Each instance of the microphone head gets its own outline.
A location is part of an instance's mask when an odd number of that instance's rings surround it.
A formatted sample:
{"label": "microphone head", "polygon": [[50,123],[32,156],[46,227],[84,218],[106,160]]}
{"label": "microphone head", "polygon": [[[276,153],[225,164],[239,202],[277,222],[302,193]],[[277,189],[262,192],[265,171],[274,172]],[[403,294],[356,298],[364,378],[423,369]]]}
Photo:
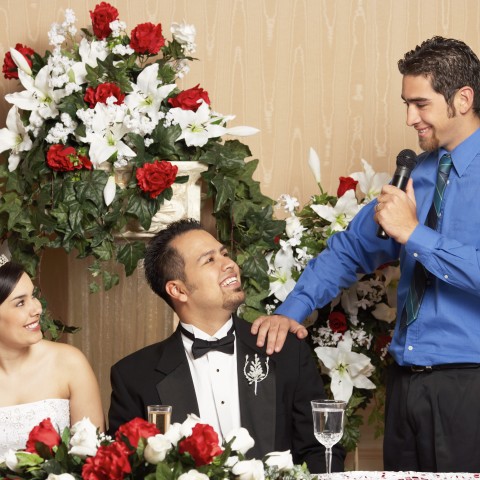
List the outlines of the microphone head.
{"label": "microphone head", "polygon": [[408,149],[403,149],[398,155],[396,161],[396,165],[400,167],[405,167],[411,170],[412,169],[414,168],[417,162],[417,157],[416,153],[412,150]]}

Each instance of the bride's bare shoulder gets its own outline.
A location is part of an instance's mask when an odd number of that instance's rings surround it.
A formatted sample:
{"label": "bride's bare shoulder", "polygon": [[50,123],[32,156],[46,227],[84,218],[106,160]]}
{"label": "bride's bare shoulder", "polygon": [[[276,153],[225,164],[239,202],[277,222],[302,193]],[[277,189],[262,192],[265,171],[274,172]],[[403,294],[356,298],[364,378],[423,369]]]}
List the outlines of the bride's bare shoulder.
{"label": "bride's bare shoulder", "polygon": [[80,364],[87,362],[85,355],[77,347],[61,342],[55,342],[47,340],[42,340],[39,344],[38,354],[46,356],[57,362],[60,362],[65,365]]}

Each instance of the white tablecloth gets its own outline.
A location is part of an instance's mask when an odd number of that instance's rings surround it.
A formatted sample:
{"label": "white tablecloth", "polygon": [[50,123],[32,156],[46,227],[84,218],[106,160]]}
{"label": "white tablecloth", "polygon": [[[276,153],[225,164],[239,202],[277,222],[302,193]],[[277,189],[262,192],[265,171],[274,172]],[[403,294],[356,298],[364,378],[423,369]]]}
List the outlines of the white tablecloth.
{"label": "white tablecloth", "polygon": [[[396,472],[354,471],[355,472],[336,473],[332,473],[329,480],[467,480],[480,479],[480,473],[432,473],[410,472]],[[325,480],[328,478],[326,474],[318,475],[318,479]]]}

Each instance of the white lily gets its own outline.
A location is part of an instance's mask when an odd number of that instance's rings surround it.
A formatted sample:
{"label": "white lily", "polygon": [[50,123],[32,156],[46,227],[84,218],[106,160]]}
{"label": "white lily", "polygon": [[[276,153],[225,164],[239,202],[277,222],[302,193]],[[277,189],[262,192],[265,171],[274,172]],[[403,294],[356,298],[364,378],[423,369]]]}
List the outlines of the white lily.
{"label": "white lily", "polygon": [[20,157],[19,152],[23,151],[27,151],[32,147],[32,142],[20,117],[17,107],[13,106],[9,111],[7,115],[5,128],[0,129],[0,153],[1,153],[7,150],[12,150],[8,160],[8,168],[10,172],[14,171],[17,167],[20,161]]}
{"label": "white lily", "polygon": [[396,308],[397,304],[397,291],[398,283],[400,279],[400,268],[397,266],[389,266],[382,269],[381,272],[385,279],[384,284],[388,301],[388,305]]}
{"label": "white lily", "polygon": [[129,131],[123,123],[124,114],[124,110],[114,105],[106,105],[98,102],[95,106],[91,123],[87,129],[86,136],[80,140],[90,144],[89,155],[94,168],[98,168],[100,164],[108,160],[112,155],[116,154],[121,158],[125,157],[130,158],[136,156],[135,152],[121,140]]}
{"label": "white lily", "polygon": [[253,135],[259,132],[260,130],[254,127],[246,126],[238,126],[236,127],[232,127],[226,128],[226,129],[225,133],[234,136],[240,136],[240,137]]}
{"label": "white lily", "polygon": [[98,63],[98,60],[104,60],[108,55],[107,42],[103,40],[101,41],[88,41],[85,37],[80,41],[79,48],[79,53],[81,61],[74,64],[71,69],[74,76],[74,82],[79,85],[87,82],[86,77],[87,73],[86,68],[86,64],[93,68],[97,67]]}
{"label": "white lily", "polygon": [[31,76],[32,72],[31,68],[26,59],[19,51],[13,48],[9,48],[12,59],[18,68],[19,69],[26,73],[26,74]]}
{"label": "white lily", "polygon": [[376,388],[375,384],[367,378],[374,370],[369,358],[364,354],[353,352],[351,350],[353,342],[350,332],[348,331],[343,335],[343,339],[338,343],[337,347],[318,347],[314,350],[326,369],[328,374],[331,378],[331,389],[335,400],[342,400],[348,402],[353,392],[353,387],[365,389],[372,389]]}
{"label": "white lily", "polygon": [[202,104],[195,112],[191,110],[184,110],[180,108],[172,108],[169,113],[173,116],[175,122],[179,124],[182,130],[181,134],[176,140],[185,140],[186,146],[202,146],[206,144],[210,138],[214,138],[219,137],[227,133],[227,129],[222,126],[210,123],[211,119],[209,106],[206,102],[202,102]]}
{"label": "white lily", "polygon": [[5,96],[6,100],[23,110],[31,111],[30,122],[36,126],[43,124],[44,119],[53,118],[59,114],[57,107],[58,102],[66,95],[65,89],[58,89],[54,90],[50,85],[49,80],[50,76],[49,67],[45,66],[40,70],[35,78],[31,77],[21,70],[18,72],[20,80],[25,89],[24,91],[12,93]]}
{"label": "white lily", "polygon": [[392,307],[383,302],[377,304],[372,312],[372,314],[377,320],[381,320],[386,322],[391,323],[396,320],[396,315],[397,311],[396,307]]}
{"label": "white lily", "polygon": [[162,85],[162,81],[158,79],[158,73],[159,65],[156,63],[147,67],[139,74],[136,84],[132,84],[133,92],[126,96],[125,103],[131,111],[137,111],[147,115],[158,124],[161,102],[176,88],[176,84]]}
{"label": "white lily", "polygon": [[279,250],[275,255],[274,263],[271,266],[271,253],[267,258],[270,267],[269,276],[274,280],[270,282],[270,290],[269,295],[273,295],[278,299],[283,302],[295,286],[296,282],[292,277],[292,269],[294,266],[294,258],[292,250],[290,246],[289,248]]}
{"label": "white lily", "polygon": [[354,190],[348,190],[343,196],[338,199],[335,207],[328,205],[311,205],[311,207],[318,215],[331,223],[330,228],[334,231],[340,231],[345,229],[356,214],[363,207],[357,203]]}
{"label": "white lily", "polygon": [[381,188],[391,180],[391,176],[387,173],[375,173],[375,172],[368,162],[363,159],[361,161],[364,168],[364,172],[356,172],[350,175],[350,177],[359,182],[358,185],[360,189],[365,195],[366,200],[369,201],[378,196],[381,192]]}
{"label": "white lily", "polygon": [[115,175],[111,175],[108,179],[103,192],[104,199],[106,206],[109,206],[113,201],[115,197],[116,191]]}
{"label": "white lily", "polygon": [[309,153],[308,164],[313,174],[317,184],[321,184],[321,173],[320,160],[318,155],[316,151],[311,147],[310,148]]}

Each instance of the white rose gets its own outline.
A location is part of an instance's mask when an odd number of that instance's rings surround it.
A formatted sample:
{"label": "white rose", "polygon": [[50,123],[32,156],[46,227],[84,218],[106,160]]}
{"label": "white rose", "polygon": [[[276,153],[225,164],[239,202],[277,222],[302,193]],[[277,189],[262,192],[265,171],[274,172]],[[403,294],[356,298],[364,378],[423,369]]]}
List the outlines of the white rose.
{"label": "white rose", "polygon": [[194,414],[189,414],[186,420],[182,423],[181,428],[181,433],[182,437],[188,437],[192,434],[192,430],[195,425],[199,423],[202,423],[202,421],[199,417]]}
{"label": "white rose", "polygon": [[266,455],[265,464],[271,467],[276,467],[280,470],[286,470],[290,469],[294,467],[292,456],[289,450],[281,452],[272,452]]}
{"label": "white rose", "polygon": [[242,427],[243,428],[236,429],[232,431],[225,437],[225,441],[230,442],[235,436],[235,439],[231,446],[232,450],[240,453],[244,455],[249,450],[254,446],[255,442],[253,438],[249,434],[248,430]]}
{"label": "white rose", "polygon": [[236,463],[232,469],[233,474],[238,477],[238,480],[264,480],[265,476],[264,469],[262,461],[258,460],[244,460]]}
{"label": "white rose", "polygon": [[173,446],[176,446],[182,437],[183,437],[182,432],[182,425],[179,423],[175,423],[171,425],[170,426],[167,431],[164,435],[164,437],[170,441]]}
{"label": "white rose", "polygon": [[185,22],[180,24],[174,22],[171,26],[171,33],[175,40],[181,44],[185,44],[194,43],[196,34],[196,30],[194,25],[186,24]]}
{"label": "white rose", "polygon": [[208,476],[202,473],[201,473],[194,469],[193,469],[189,471],[185,473],[184,473],[178,477],[178,480],[208,480],[209,478]]}
{"label": "white rose", "polygon": [[49,474],[46,480],[75,480],[75,477],[68,473],[64,473],[59,475],[53,474]]}
{"label": "white rose", "polygon": [[84,418],[77,422],[72,426],[71,431],[72,436],[70,440],[70,449],[68,453],[82,457],[91,456],[95,456],[98,446],[97,433],[97,429],[88,418]]}
{"label": "white rose", "polygon": [[18,462],[18,460],[15,454],[15,450],[9,449],[5,454],[4,460],[7,467],[11,470],[15,472],[20,472],[20,469],[17,468]]}
{"label": "white rose", "polygon": [[147,439],[147,446],[145,447],[144,456],[146,461],[151,464],[157,464],[165,459],[168,452],[172,447],[172,443],[167,439],[165,435],[159,434],[154,436]]}

